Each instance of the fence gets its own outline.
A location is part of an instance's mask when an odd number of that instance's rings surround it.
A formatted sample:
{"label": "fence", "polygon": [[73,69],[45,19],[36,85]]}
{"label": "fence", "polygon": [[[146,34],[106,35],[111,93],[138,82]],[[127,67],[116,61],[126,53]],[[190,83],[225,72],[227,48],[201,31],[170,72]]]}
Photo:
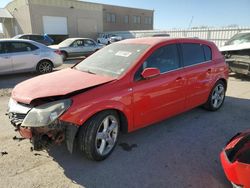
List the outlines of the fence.
{"label": "fence", "polygon": [[217,46],[223,46],[226,41],[239,32],[246,31],[250,31],[250,27],[235,27],[231,28],[227,27],[229,28],[200,28],[194,29],[196,28],[188,29],[180,29],[160,30],[152,30],[146,31],[148,30],[142,31],[124,31],[110,32],[106,32],[109,33],[116,34],[121,36],[124,38],[135,38],[146,37],[154,34],[165,33],[170,34],[170,37],[178,38],[187,37],[196,37],[201,39],[210,40],[214,42]]}

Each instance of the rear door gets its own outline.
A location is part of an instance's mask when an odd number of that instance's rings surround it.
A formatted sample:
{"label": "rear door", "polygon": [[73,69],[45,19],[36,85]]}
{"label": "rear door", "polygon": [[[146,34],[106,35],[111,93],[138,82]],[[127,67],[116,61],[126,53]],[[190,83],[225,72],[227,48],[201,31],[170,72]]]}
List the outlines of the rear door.
{"label": "rear door", "polygon": [[187,82],[185,90],[186,92],[186,110],[200,105],[205,103],[207,101],[210,90],[212,80],[213,76],[213,70],[212,55],[210,47],[206,45],[198,43],[183,42],[181,45],[182,52],[182,56],[184,67],[184,76]]}
{"label": "rear door", "polygon": [[13,71],[15,72],[19,72],[27,70],[35,70],[36,66],[40,59],[40,49],[36,46],[30,43],[26,42],[20,42],[14,41],[12,42],[8,42],[7,45],[8,51],[8,55],[10,55],[13,63]]}
{"label": "rear door", "polygon": [[84,55],[89,55],[95,52],[97,48],[96,45],[96,44],[93,40],[89,39],[85,39],[84,42],[84,46],[83,51]]}
{"label": "rear door", "polygon": [[12,60],[10,54],[7,53],[6,47],[6,43],[4,42],[0,42],[0,74],[3,73],[11,73],[13,70]]}
{"label": "rear door", "polygon": [[[135,129],[143,127],[179,113],[183,111],[185,103],[184,87],[185,82],[183,78],[183,70],[180,63],[178,48],[176,44],[169,44],[155,50],[145,61],[138,71],[136,72],[134,84],[133,88],[134,116],[134,121]],[[158,68],[161,73],[159,76],[146,80],[141,78],[141,73],[145,68],[149,68],[151,67]]]}

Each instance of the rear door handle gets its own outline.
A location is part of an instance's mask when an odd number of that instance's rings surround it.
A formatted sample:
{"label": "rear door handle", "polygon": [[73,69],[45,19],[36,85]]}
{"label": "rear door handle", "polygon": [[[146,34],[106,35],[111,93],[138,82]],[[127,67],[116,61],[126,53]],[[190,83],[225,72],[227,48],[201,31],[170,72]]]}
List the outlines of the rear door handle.
{"label": "rear door handle", "polygon": [[2,58],[8,59],[11,57],[9,56],[5,56]]}
{"label": "rear door handle", "polygon": [[210,67],[207,71],[208,74],[209,72],[209,75],[212,71],[212,69]]}

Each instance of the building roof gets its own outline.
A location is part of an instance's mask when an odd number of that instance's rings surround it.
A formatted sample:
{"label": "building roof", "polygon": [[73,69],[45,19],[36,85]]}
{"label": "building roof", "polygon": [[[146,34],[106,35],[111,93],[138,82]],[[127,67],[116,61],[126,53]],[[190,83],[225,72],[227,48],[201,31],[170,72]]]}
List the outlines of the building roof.
{"label": "building roof", "polygon": [[8,10],[1,8],[0,9],[0,18],[13,18],[13,17]]}

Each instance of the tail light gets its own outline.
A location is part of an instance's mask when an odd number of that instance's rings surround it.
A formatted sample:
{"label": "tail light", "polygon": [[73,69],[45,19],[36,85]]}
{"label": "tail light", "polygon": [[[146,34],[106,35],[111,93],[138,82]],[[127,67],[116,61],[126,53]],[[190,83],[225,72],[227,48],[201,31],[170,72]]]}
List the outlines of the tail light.
{"label": "tail light", "polygon": [[55,50],[54,52],[59,55],[63,55],[62,54],[60,50]]}

